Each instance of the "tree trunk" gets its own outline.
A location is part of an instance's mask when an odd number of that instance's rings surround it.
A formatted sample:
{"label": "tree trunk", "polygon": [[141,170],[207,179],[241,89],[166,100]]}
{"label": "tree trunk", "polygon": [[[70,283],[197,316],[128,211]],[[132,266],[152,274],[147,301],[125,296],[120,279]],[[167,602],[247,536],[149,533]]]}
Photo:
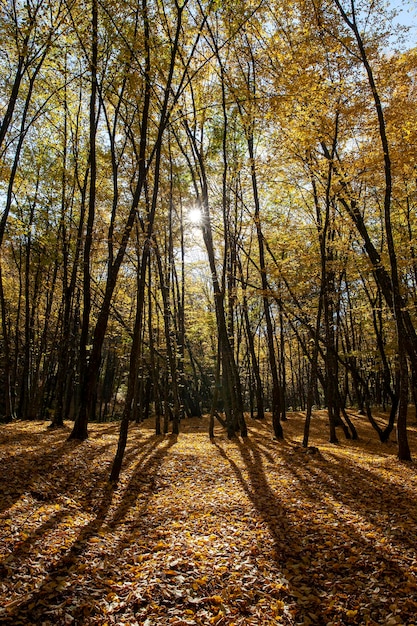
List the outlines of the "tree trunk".
{"label": "tree trunk", "polygon": [[284,436],[281,421],[281,415],[283,410],[284,400],[282,397],[277,365],[275,350],[274,332],[268,295],[269,288],[266,270],[264,246],[264,240],[261,226],[260,215],[260,204],[255,163],[253,135],[252,130],[248,131],[247,140],[250,162],[252,187],[255,209],[254,219],[256,228],[258,245],[262,292],[263,294],[262,299],[265,318],[269,361],[272,383],[272,423],[274,434],[277,439],[283,439]]}
{"label": "tree trunk", "polygon": [[[351,6],[352,12],[350,17],[345,12],[339,0],[334,0],[344,21],[354,34],[358,47],[362,63],[367,75],[374,102],[383,157],[385,182],[384,199],[384,214],[385,230],[391,273],[389,296],[392,296],[391,300],[396,322],[399,368],[400,390],[399,394],[398,437],[398,455],[400,460],[412,460],[407,438],[408,371],[406,354],[409,353],[413,369],[417,372],[417,336],[401,293],[400,278],[399,274],[391,221],[392,176],[389,141],[387,136],[385,119],[381,101],[364,43],[356,19],[356,11],[353,0]],[[381,289],[384,291],[381,283]]]}

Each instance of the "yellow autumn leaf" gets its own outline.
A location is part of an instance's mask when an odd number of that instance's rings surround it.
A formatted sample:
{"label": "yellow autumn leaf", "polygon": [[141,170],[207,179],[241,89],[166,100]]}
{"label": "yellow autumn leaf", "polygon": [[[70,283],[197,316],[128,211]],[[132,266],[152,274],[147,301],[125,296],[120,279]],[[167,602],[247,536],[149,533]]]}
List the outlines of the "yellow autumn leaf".
{"label": "yellow autumn leaf", "polygon": [[167,576],[171,576],[169,577],[175,576],[179,573],[178,572],[174,570],[168,569],[169,570],[164,570],[164,574]]}
{"label": "yellow autumn leaf", "polygon": [[216,604],[221,604],[223,601],[222,597],[219,595],[215,595],[208,598],[209,602]]}
{"label": "yellow autumn leaf", "polygon": [[285,607],[285,603],[282,601],[276,601],[271,607],[275,614],[276,613],[281,613],[284,609]]}

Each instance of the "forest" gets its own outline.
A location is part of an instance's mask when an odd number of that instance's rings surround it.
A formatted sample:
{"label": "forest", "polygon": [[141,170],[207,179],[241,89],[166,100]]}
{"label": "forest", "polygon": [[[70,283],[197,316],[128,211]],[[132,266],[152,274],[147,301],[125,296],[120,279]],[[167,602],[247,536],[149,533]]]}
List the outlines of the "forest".
{"label": "forest", "polygon": [[[7,558],[0,566],[5,602],[0,618],[11,624],[350,624],[413,624],[417,601],[404,599],[417,589],[411,544],[396,551],[390,566],[374,561],[395,538],[390,515],[398,514],[393,528],[415,537],[415,467],[417,415],[417,56],[412,28],[400,25],[398,3],[362,0],[3,0],[0,5],[0,463],[4,467],[0,514],[7,534],[0,539]],[[110,599],[119,583],[106,581],[108,606],[92,610],[91,598],[71,604],[69,570],[82,578],[90,565],[85,548],[108,541],[114,551],[141,527],[141,505],[149,512],[148,547],[131,557],[143,574],[158,545],[166,565],[146,591],[147,609],[135,595],[123,619]],[[224,488],[235,506],[236,537],[252,542],[241,568],[262,553],[264,562],[220,591],[196,564],[204,542],[218,540]],[[157,523],[165,506],[170,533],[192,520],[195,512],[178,516],[182,488],[203,502],[213,480],[222,486],[210,496],[220,518],[207,525],[206,539],[188,549],[196,570],[188,575]],[[366,526],[367,545],[351,542],[346,562],[357,568],[361,550],[373,561],[361,568],[381,590],[396,567],[396,592],[386,588],[376,609],[358,595],[357,582],[344,576],[330,526],[342,526]],[[163,619],[154,592],[173,583],[183,609]],[[265,592],[238,599],[237,589],[247,589],[263,572]],[[295,571],[277,574],[277,569],[291,545]],[[307,553],[300,553],[293,526],[305,530]],[[306,483],[297,497],[279,480],[279,472],[292,484]],[[323,531],[318,539],[313,520],[301,514],[314,508]],[[172,500],[149,504],[170,483]],[[333,547],[313,558],[315,542]],[[323,580],[320,570],[328,568],[341,579]],[[320,480],[328,498],[321,509],[317,503],[323,496],[315,482]],[[177,590],[192,576],[191,596]],[[89,570],[90,582],[101,568],[112,570],[104,562]],[[120,561],[118,565],[133,586],[135,576]],[[40,536],[47,547],[31,560]],[[206,561],[230,549],[221,544]],[[336,502],[340,514],[328,511],[329,501]],[[269,541],[270,557],[259,545]],[[334,599],[322,605],[330,588]],[[249,497],[251,509],[238,508]],[[16,550],[22,562],[9,561]],[[230,568],[225,559],[219,577]],[[286,522],[275,519],[280,509]]]}
{"label": "forest", "polygon": [[[208,413],[223,420],[229,436],[246,431],[245,414],[261,419],[270,412],[275,436],[282,439],[287,409],[306,411],[305,444],[313,407],[328,407],[330,441],[357,435],[345,407],[356,406],[372,424],[382,442],[396,426],[400,460],[410,459],[406,416],[408,403],[417,401],[417,298],[415,149],[416,145],[416,52],[384,3],[328,1],[192,2],[92,3],[33,0],[2,3],[1,102],[0,158],[2,214],[0,223],[1,387],[1,413],[4,420],[44,418],[56,427],[73,418],[72,438],[86,439],[90,421],[122,420],[121,440],[126,439],[128,423],[156,415],[156,432],[178,432],[182,418]],[[373,417],[373,406],[389,407],[388,421],[381,427]]]}

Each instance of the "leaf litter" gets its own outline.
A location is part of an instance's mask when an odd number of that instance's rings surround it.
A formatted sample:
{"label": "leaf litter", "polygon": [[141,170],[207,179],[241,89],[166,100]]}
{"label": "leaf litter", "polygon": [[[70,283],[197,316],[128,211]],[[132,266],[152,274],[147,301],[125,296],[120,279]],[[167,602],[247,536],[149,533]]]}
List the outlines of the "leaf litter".
{"label": "leaf litter", "polygon": [[[316,412],[312,423],[311,448],[301,448],[303,414],[292,413],[285,425],[285,442],[274,441],[269,421],[249,421],[249,438],[228,440],[219,427],[214,442],[209,442],[207,418],[183,420],[181,435],[154,436],[152,421],[132,426],[120,483],[113,490],[107,483],[118,435],[118,424],[90,424],[90,439],[82,443],[67,440],[69,429],[49,432],[44,422],[17,422],[0,427],[0,461],[2,481],[0,489],[0,623],[13,625],[176,625],[328,625],[359,624],[414,625],[417,613],[417,476],[415,463],[397,462],[395,443],[379,444],[366,422],[352,413],[361,438],[357,441],[343,441],[337,446],[328,444],[325,412]],[[416,427],[410,429],[411,448],[417,454]]]}

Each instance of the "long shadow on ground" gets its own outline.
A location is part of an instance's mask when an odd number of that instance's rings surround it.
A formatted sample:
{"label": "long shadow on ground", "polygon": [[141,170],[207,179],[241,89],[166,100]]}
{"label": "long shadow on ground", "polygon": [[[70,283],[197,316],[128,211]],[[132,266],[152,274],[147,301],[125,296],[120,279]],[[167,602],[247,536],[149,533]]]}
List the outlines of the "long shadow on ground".
{"label": "long shadow on ground", "polygon": [[[106,533],[111,533],[121,525],[125,534],[127,528],[122,525],[138,496],[138,490],[143,494],[146,482],[148,482],[148,498],[152,494],[150,477],[156,474],[165,456],[176,441],[175,437],[166,439],[154,436],[144,442],[140,442],[139,451],[135,445],[128,450],[125,459],[126,466],[134,464],[134,470],[124,491],[124,496],[113,512],[112,505],[115,498],[115,491],[106,481],[108,474],[107,464],[93,482],[97,491],[89,503],[89,515],[84,524],[61,555],[45,555],[46,566],[39,584],[9,608],[6,616],[1,616],[0,623],[27,626],[49,623],[51,612],[56,616],[59,607],[65,621],[65,607],[69,607],[68,612],[76,624],[88,623],[89,619],[97,609],[96,599],[104,597],[110,590],[105,580],[107,562],[111,562],[112,556],[105,541]],[[18,562],[7,564],[17,569],[27,569],[30,576],[30,567],[26,563],[36,540],[38,544],[45,532],[61,532],[58,525],[71,514],[70,510],[63,510],[48,519],[35,533],[19,544],[13,557]],[[78,577],[82,573],[81,580],[94,579],[94,597],[90,596],[88,585],[77,583]],[[146,509],[146,499],[141,503]]]}
{"label": "long shadow on ground", "polygon": [[[340,623],[385,623],[389,612],[387,602],[399,601],[396,615],[406,621],[417,609],[417,587],[415,577],[407,570],[406,563],[416,563],[416,507],[410,510],[408,493],[383,478],[361,468],[356,468],[336,457],[325,460],[320,454],[310,458],[300,449],[262,441],[262,448],[258,445],[256,436],[251,436],[244,441],[236,440],[247,478],[243,474],[241,467],[217,444],[217,451],[230,465],[241,486],[264,520],[274,543],[276,561],[289,582],[290,594],[293,598],[298,623],[328,624],[334,618]],[[265,473],[264,464],[281,459],[274,472],[286,487],[282,492],[279,482],[271,481],[272,469]],[[395,523],[395,538],[392,534],[393,519]],[[391,548],[385,547],[388,536]],[[302,499],[304,510],[299,507]]]}

